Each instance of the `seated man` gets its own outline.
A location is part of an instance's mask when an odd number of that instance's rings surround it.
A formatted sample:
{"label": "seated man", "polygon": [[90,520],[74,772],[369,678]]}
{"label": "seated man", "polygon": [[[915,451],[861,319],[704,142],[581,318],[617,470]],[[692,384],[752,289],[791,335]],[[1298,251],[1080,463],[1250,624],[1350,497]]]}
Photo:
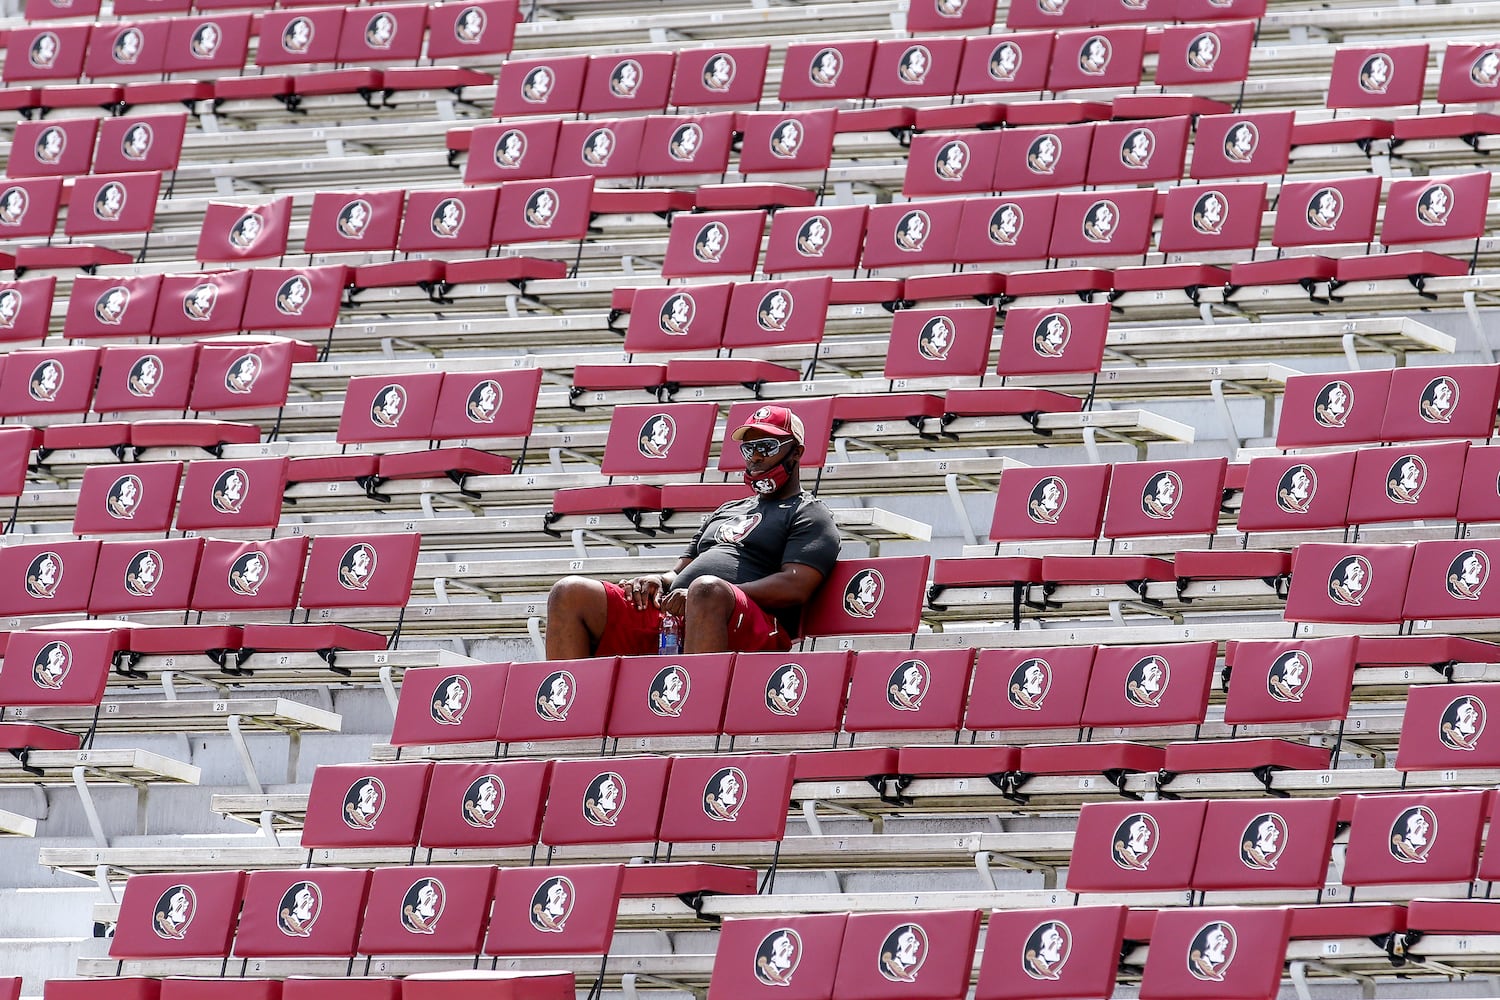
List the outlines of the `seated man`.
{"label": "seated man", "polygon": [[784,651],[799,634],[801,609],[835,565],[841,542],[832,514],[823,503],[801,490],[798,463],[804,449],[803,421],[784,406],[761,406],[731,437],[739,443],[746,462],[745,480],[754,495],[723,505],[706,517],[674,571],[610,583],[570,575],[552,587],[548,603],[547,656],[552,660],[604,655],[648,655],[657,653],[662,616],[670,613],[682,622],[682,653]]}

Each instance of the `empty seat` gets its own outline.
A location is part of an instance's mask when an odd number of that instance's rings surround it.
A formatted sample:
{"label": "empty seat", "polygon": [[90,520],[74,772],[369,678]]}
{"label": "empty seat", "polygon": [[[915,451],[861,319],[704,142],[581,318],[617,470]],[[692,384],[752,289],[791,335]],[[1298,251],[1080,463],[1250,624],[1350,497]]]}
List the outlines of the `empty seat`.
{"label": "empty seat", "polygon": [[1268,802],[1264,800],[1217,800],[1208,802],[1192,885],[1202,892],[1221,891],[1267,892],[1278,889],[1311,889],[1320,892],[1326,880],[1338,815],[1338,801],[1332,797]]}
{"label": "empty seat", "polygon": [[710,1000],[736,1000],[747,997],[770,997],[787,995],[787,989],[805,990],[808,996],[831,996],[839,963],[839,951],[850,915],[844,913],[725,919],[722,927],[709,988]]}
{"label": "empty seat", "polygon": [[[975,1000],[1020,1000],[1038,997],[1062,997],[1107,1000],[1114,995],[1118,955],[1123,944],[1127,907],[1115,905],[1070,907],[1065,910],[995,910],[990,913]],[[1014,974],[1018,959],[1024,978]]]}
{"label": "empty seat", "polygon": [[1489,793],[1483,790],[1383,795],[1354,795],[1353,812],[1342,882],[1353,890],[1363,886],[1421,883],[1467,883],[1476,876],[1480,837],[1488,806]]}
{"label": "empty seat", "polygon": [[606,954],[613,936],[625,871],[623,864],[501,868],[495,876],[493,906],[483,952],[497,956]]}
{"label": "empty seat", "polygon": [[967,995],[981,913],[976,910],[927,910],[902,913],[860,913],[848,917],[839,954],[839,966],[832,996],[835,1000],[857,1000],[861,998],[890,998],[918,995],[931,1000],[960,1000]]}
{"label": "empty seat", "polygon": [[1294,552],[1293,573],[1285,615],[1288,621],[1391,623],[1400,621],[1414,547],[1399,545],[1343,545],[1331,543],[1303,543]]}
{"label": "empty seat", "polygon": [[114,959],[155,958],[221,957],[228,956],[245,876],[241,871],[133,875],[127,883],[109,953]]}
{"label": "empty seat", "polygon": [[514,760],[498,762],[434,764],[421,823],[420,845],[425,848],[534,846],[539,839],[553,762],[544,760]]}
{"label": "empty seat", "polygon": [[509,663],[470,665],[456,668],[424,667],[405,670],[391,740],[393,746],[424,745],[496,740]]}
{"label": "empty seat", "polygon": [[1286,908],[1227,907],[1186,910],[1159,909],[1151,933],[1151,955],[1148,959],[1139,994],[1145,1000],[1191,997],[1229,996],[1270,1000],[1278,995],[1291,927],[1291,911]]}
{"label": "empty seat", "polygon": [[268,958],[298,956],[353,957],[365,908],[371,873],[366,870],[320,868],[311,870],[249,872],[244,885],[244,902],[235,939],[234,954],[244,958]]}
{"label": "empty seat", "polygon": [[599,760],[567,760],[554,762],[547,801],[540,840],[551,847],[579,844],[649,843],[657,841],[666,789],[672,759],[660,757],[616,757]]}
{"label": "empty seat", "polygon": [[961,724],[974,656],[972,649],[952,649],[921,652],[862,650],[855,654],[843,727],[849,733],[914,730],[957,730]]}
{"label": "empty seat", "polygon": [[824,652],[752,653],[736,656],[723,729],[729,736],[742,736],[799,733],[836,733],[842,716],[848,677],[853,655],[845,650]]}
{"label": "empty seat", "polygon": [[722,732],[734,653],[709,653],[680,656],[631,656],[621,658],[616,680],[614,702],[610,710],[607,734],[617,740],[672,736],[715,736]]}
{"label": "empty seat", "polygon": [[1187,889],[1191,883],[1207,803],[1200,800],[1146,803],[1085,803],[1080,812],[1067,888],[1074,893]]}
{"label": "empty seat", "polygon": [[617,665],[616,657],[599,657],[590,659],[512,664],[506,684],[504,701],[500,712],[498,739],[511,744],[545,740],[596,739],[602,743],[610,706]]}
{"label": "empty seat", "polygon": [[673,758],[660,824],[659,839],[673,843],[710,843],[744,841],[779,842],[785,835],[787,812],[792,787],[794,758],[790,755],[754,755],[697,757],[681,756]]}
{"label": "empty seat", "polygon": [[360,931],[358,953],[369,955],[394,954],[479,954],[487,915],[493,897],[494,867],[442,866],[437,867],[397,867],[376,869],[371,879],[364,919]]}
{"label": "empty seat", "polygon": [[1493,767],[1497,758],[1493,739],[1483,738],[1491,707],[1500,709],[1500,688],[1493,684],[1462,684],[1458,685],[1419,685],[1409,689],[1401,723],[1400,745],[1395,766],[1400,771],[1439,770]]}
{"label": "empty seat", "polygon": [[406,847],[415,846],[430,774],[434,765],[429,763],[322,765],[315,771],[301,843],[304,848],[383,847]]}

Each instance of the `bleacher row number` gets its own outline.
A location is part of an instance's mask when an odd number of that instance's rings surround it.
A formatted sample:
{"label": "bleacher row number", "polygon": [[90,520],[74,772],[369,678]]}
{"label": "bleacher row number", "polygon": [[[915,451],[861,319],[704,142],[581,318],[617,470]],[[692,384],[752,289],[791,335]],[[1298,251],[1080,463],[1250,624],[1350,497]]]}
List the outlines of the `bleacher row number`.
{"label": "bleacher row number", "polygon": [[1431,631],[1433,626],[1432,620],[1418,620],[1413,624],[1413,629],[1423,631]]}
{"label": "bleacher row number", "polygon": [[602,524],[602,517],[596,514],[594,515],[587,515],[585,519],[585,525],[590,527]]}
{"label": "bleacher row number", "polygon": [[1085,776],[1079,779],[1078,788],[1081,790],[1092,790],[1095,786],[1095,778]]}
{"label": "bleacher row number", "polygon": [[212,707],[212,711],[216,714],[225,714],[228,710],[228,703],[224,701],[214,701]]}
{"label": "bleacher row number", "polygon": [[1116,550],[1122,552],[1133,551],[1133,540],[1125,539],[1119,541],[1116,545]]}
{"label": "bleacher row number", "polygon": [[1340,942],[1334,941],[1326,941],[1322,943],[1322,954],[1326,956],[1332,956],[1340,954]]}
{"label": "bleacher row number", "polygon": [[1441,780],[1448,782],[1458,781],[1459,777],[1459,772],[1456,770],[1450,770],[1441,771]]}
{"label": "bleacher row number", "polygon": [[1089,597],[1104,598],[1106,595],[1106,587],[1099,585],[1091,585],[1089,588]]}
{"label": "bleacher row number", "polygon": [[103,706],[104,714],[109,715],[116,715],[120,713],[121,709],[121,705],[118,703],[107,703]]}
{"label": "bleacher row number", "polygon": [[373,663],[379,665],[387,664],[389,661],[389,655],[384,652],[378,652],[373,655],[372,660]]}
{"label": "bleacher row number", "polygon": [[867,308],[863,305],[854,305],[851,309],[851,315],[856,316],[864,316]]}

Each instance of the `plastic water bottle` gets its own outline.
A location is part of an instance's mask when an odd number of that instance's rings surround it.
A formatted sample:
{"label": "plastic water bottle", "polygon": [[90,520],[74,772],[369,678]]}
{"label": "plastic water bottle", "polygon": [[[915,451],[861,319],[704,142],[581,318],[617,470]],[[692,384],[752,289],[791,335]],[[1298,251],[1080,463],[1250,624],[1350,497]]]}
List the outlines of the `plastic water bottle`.
{"label": "plastic water bottle", "polygon": [[675,656],[681,654],[681,623],[677,617],[669,614],[663,614],[661,619],[659,637],[658,655],[667,656]]}

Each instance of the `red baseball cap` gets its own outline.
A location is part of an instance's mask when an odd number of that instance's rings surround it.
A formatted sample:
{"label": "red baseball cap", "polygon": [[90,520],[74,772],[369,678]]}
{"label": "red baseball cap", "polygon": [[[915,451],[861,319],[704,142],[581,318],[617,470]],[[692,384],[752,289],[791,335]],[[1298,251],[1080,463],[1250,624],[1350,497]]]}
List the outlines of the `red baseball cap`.
{"label": "red baseball cap", "polygon": [[804,444],[804,426],[802,420],[786,406],[764,406],[753,411],[744,424],[732,432],[732,439],[738,441],[743,439],[748,430],[760,430],[778,437],[790,437],[799,445]]}

